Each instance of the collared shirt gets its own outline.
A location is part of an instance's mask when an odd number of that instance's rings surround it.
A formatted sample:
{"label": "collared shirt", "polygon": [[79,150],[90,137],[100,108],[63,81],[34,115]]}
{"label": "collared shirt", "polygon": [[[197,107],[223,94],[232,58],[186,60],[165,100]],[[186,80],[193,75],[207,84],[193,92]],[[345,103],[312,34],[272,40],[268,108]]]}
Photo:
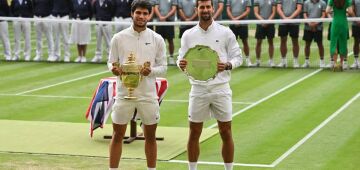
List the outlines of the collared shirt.
{"label": "collared shirt", "polygon": [[[155,3],[155,5],[159,5],[159,10],[161,15],[164,16],[168,14],[172,9],[173,6],[178,6],[178,1],[176,0],[156,0]],[[175,14],[171,16],[166,20],[169,21],[175,21]]]}
{"label": "collared shirt", "polygon": [[[297,7],[298,4],[303,5],[303,0],[278,0],[277,3],[277,4],[281,4],[282,6],[282,10],[285,16],[288,17],[290,16],[296,11]],[[298,18],[299,18],[299,14],[298,16],[295,17]]]}
{"label": "collared shirt", "polygon": [[184,13],[186,17],[191,17],[195,12],[194,8],[196,7],[196,1],[194,0],[179,0],[178,3],[178,8],[183,10]]}
{"label": "collared shirt", "polygon": [[[251,8],[251,0],[228,0],[227,3],[227,7],[228,5],[231,9],[231,11],[232,15],[236,17],[239,16],[245,12],[247,7]],[[243,18],[245,19],[249,18],[247,17]]]}
{"label": "collared shirt", "polygon": [[272,13],[272,9],[276,4],[275,5],[275,0],[254,0],[254,6],[258,6],[259,10],[259,13],[261,17],[265,19],[269,19],[269,17],[270,17]]}
{"label": "collared shirt", "polygon": [[[225,63],[230,62],[233,69],[240,66],[242,63],[242,57],[241,50],[239,46],[235,36],[231,30],[227,27],[221,25],[213,21],[206,31],[201,28],[199,24],[188,30],[184,33],[181,39],[181,47],[179,50],[179,55],[177,63],[181,60],[189,49],[197,45],[203,45],[208,46],[212,49],[216,51],[219,57],[221,63]],[[216,78],[205,83],[201,82],[197,82],[190,79],[190,83],[193,85],[197,84],[198,85],[212,85],[228,83],[231,77],[231,70],[226,70],[217,74]]]}
{"label": "collared shirt", "polygon": [[[307,14],[308,18],[320,18],[325,11],[326,7],[326,3],[322,0],[315,1],[313,0],[306,0],[304,4],[304,8],[303,12]],[[322,23],[320,23],[317,27],[318,32],[319,31],[322,30]],[[310,30],[310,28],[308,24],[305,24],[305,30]]]}
{"label": "collared shirt", "polygon": [[[218,10],[220,2],[221,3],[225,4],[224,3],[224,0],[211,0],[213,1],[213,5],[214,11],[215,12]],[[219,14],[221,15],[217,16],[219,17],[215,19],[217,20],[221,20],[222,18],[222,13]]]}
{"label": "collared shirt", "polygon": [[[113,69],[112,68],[111,63],[118,62],[123,65],[127,61],[127,57],[132,53],[136,56],[136,62],[138,65],[142,65],[149,60],[151,64],[151,73],[143,78],[138,87],[135,89],[134,94],[140,100],[157,100],[158,96],[157,96],[155,83],[156,77],[160,77],[165,75],[167,69],[166,52],[166,46],[164,41],[161,36],[150,29],[147,29],[139,33],[134,30],[133,26],[132,26],[114,35],[111,41],[108,63],[109,70]],[[117,87],[118,89],[117,98],[122,98],[128,94],[127,90],[122,84],[120,79],[118,77],[117,82]]]}

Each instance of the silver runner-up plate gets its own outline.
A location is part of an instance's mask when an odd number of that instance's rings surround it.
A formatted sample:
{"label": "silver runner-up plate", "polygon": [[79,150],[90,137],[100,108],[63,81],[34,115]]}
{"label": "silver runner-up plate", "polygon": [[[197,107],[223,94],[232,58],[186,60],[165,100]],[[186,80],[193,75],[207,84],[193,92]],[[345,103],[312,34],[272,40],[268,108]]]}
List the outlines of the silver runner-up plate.
{"label": "silver runner-up plate", "polygon": [[206,82],[215,78],[217,73],[217,63],[219,62],[219,58],[217,53],[216,51],[211,49],[210,47],[202,45],[197,45],[194,47],[189,49],[186,53],[184,57],[184,58],[187,62],[187,65],[185,69],[186,74],[192,79],[196,81],[205,82]]}

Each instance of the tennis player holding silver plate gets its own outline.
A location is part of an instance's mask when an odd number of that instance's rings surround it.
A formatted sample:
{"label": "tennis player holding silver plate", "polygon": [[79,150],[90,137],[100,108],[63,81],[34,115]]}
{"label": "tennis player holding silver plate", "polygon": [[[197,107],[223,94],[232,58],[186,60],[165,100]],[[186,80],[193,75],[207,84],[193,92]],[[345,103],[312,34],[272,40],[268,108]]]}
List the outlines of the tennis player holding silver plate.
{"label": "tennis player holding silver plate", "polygon": [[181,39],[181,45],[177,62],[179,68],[190,76],[189,80],[191,85],[191,90],[189,96],[188,116],[189,124],[189,136],[187,145],[189,170],[197,170],[197,164],[200,154],[200,149],[199,142],[204,122],[212,118],[216,119],[222,142],[222,149],[221,154],[223,158],[225,170],[233,170],[234,148],[234,142],[232,138],[231,122],[232,120],[232,92],[229,84],[231,77],[231,70],[242,65],[242,58],[241,51],[235,36],[230,29],[217,23],[213,20],[214,8],[211,0],[196,0],[196,11],[198,15],[199,21],[197,25],[185,31]]}

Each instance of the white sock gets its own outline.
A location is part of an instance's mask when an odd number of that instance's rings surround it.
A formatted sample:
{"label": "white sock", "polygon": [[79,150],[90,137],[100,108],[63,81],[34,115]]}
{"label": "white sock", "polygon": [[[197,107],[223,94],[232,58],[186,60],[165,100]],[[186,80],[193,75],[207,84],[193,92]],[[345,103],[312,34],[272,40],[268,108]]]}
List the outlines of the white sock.
{"label": "white sock", "polygon": [[225,170],[233,170],[233,163],[224,163]]}
{"label": "white sock", "polygon": [[189,170],[197,170],[197,162],[189,162],[188,164]]}
{"label": "white sock", "polygon": [[148,166],[148,170],[156,170],[156,168],[149,168]]}
{"label": "white sock", "polygon": [[118,170],[118,168],[109,168],[109,170]]}
{"label": "white sock", "polygon": [[257,59],[256,61],[259,65],[260,63],[260,59]]}

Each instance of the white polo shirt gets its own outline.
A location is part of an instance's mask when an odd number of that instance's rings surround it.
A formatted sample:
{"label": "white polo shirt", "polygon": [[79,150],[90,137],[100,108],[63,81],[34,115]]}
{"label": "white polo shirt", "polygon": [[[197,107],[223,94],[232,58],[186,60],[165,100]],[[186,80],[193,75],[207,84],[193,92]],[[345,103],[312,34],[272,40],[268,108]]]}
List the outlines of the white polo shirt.
{"label": "white polo shirt", "polygon": [[[167,67],[165,42],[161,36],[150,29],[147,29],[139,33],[134,30],[133,26],[128,27],[130,28],[125,29],[118,33],[114,35],[111,41],[110,50],[108,61],[108,67],[111,72],[112,67],[111,63],[118,62],[122,64],[126,62],[129,55],[131,53],[135,54],[137,64],[142,66],[145,62],[150,61],[151,65],[151,72],[149,76],[145,76],[138,86],[134,92],[134,96],[138,97],[138,100],[157,100],[156,86],[155,85],[156,77],[162,77],[166,74]],[[117,79],[117,98],[121,99],[128,94],[127,89],[123,86],[119,77]]]}
{"label": "white polo shirt", "polygon": [[[198,24],[184,33],[181,39],[181,47],[179,50],[179,54],[177,62],[179,66],[179,61],[183,59],[187,51],[191,48],[197,45],[205,45],[216,51],[218,54],[221,62],[224,63],[230,62],[233,69],[240,66],[242,63],[242,57],[241,50],[239,46],[235,36],[231,30],[227,27],[221,25],[213,21],[206,31],[201,28]],[[212,85],[228,83],[231,77],[231,70],[225,70],[225,71],[218,73],[215,79],[212,80],[205,83],[201,82],[194,81],[190,79],[190,83],[193,85]]]}

